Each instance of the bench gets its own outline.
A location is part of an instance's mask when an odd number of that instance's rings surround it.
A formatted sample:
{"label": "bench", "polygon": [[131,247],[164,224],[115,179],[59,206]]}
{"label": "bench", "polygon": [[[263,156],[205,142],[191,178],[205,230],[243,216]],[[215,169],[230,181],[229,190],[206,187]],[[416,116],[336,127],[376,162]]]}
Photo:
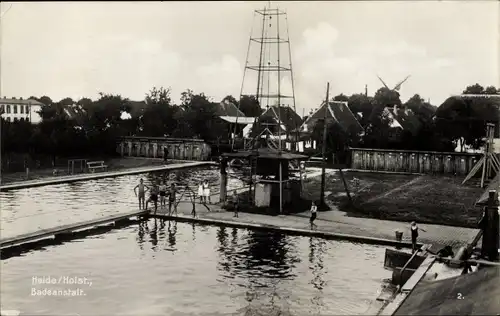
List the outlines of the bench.
{"label": "bench", "polygon": [[102,169],[106,170],[107,166],[107,165],[104,164],[104,161],[93,161],[91,162],[87,162],[87,166],[88,170],[92,173],[94,173],[96,169]]}
{"label": "bench", "polygon": [[310,157],[309,161],[314,162],[322,162],[323,160],[323,158],[321,157]]}

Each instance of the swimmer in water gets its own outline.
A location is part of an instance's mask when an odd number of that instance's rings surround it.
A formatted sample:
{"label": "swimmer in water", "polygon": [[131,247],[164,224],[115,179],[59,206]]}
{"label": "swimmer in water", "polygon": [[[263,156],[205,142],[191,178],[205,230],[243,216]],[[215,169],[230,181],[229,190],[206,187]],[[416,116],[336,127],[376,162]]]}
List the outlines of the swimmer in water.
{"label": "swimmer in water", "polygon": [[[139,201],[139,209],[145,209],[145,192],[150,188],[143,184],[143,180],[141,177],[139,184],[134,188],[134,192]],[[137,188],[138,190],[140,192],[137,192]]]}

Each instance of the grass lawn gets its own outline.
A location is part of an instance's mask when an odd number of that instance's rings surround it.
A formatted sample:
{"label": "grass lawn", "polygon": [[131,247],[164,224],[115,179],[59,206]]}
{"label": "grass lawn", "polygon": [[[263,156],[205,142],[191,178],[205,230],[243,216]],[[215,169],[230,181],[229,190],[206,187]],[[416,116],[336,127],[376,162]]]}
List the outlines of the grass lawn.
{"label": "grass lawn", "polygon": [[[473,206],[483,191],[479,186],[461,185],[463,179],[459,177],[429,176],[419,176],[352,172],[348,172],[344,175],[353,199],[354,206],[351,206],[348,202],[343,183],[338,174],[327,176],[325,191],[331,192],[327,199],[341,210],[347,212],[348,216],[364,217],[388,220],[437,224],[467,227],[477,227],[477,223],[482,212],[479,208]],[[303,192],[312,198],[319,198],[321,180],[319,176],[315,178],[306,180]]]}

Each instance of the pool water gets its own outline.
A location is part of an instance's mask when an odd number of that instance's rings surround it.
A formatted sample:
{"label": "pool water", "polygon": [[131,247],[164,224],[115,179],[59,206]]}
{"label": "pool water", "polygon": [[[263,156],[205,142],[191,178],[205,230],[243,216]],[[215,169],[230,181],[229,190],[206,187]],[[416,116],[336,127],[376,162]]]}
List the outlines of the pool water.
{"label": "pool water", "polygon": [[[53,185],[0,192],[1,218],[0,234],[2,238],[6,238],[64,225],[77,223],[121,213],[128,213],[138,209],[138,202],[133,190],[138,183],[140,178],[143,178],[146,185],[159,181],[165,180],[169,183],[176,183],[181,191],[187,186],[197,192],[197,185],[205,178],[210,184],[212,193],[218,192],[220,184],[219,171],[217,167],[209,168],[194,168],[164,172],[159,172],[137,175],[124,176]],[[244,184],[236,178],[231,176],[228,180],[228,188],[239,188]]]}
{"label": "pool water", "polygon": [[[56,246],[49,246],[42,250],[29,252],[19,257],[2,260],[1,310],[18,310],[25,315],[256,315],[352,315],[365,313],[375,300],[390,272],[383,269],[384,247],[296,236],[289,236],[277,233],[179,223],[150,219],[149,221]],[[56,296],[38,295],[44,288],[52,290],[71,289],[78,296]],[[38,284],[32,279],[51,276],[58,284]],[[66,278],[67,282],[73,278],[87,278],[87,284],[62,284]]]}

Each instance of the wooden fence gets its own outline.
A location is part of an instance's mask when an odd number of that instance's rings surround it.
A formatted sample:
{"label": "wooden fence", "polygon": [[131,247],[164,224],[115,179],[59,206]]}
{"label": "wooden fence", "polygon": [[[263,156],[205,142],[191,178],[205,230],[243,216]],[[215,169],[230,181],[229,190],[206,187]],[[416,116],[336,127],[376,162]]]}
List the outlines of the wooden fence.
{"label": "wooden fence", "polygon": [[481,157],[481,154],[467,153],[443,152],[419,151],[390,150],[380,149],[354,148],[350,148],[351,154],[351,169],[382,171],[403,172],[430,174],[442,174],[466,176]]}

